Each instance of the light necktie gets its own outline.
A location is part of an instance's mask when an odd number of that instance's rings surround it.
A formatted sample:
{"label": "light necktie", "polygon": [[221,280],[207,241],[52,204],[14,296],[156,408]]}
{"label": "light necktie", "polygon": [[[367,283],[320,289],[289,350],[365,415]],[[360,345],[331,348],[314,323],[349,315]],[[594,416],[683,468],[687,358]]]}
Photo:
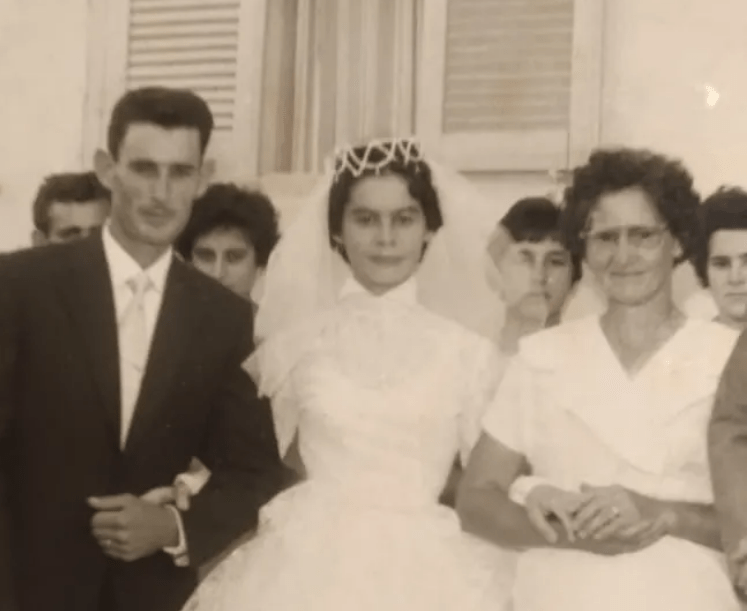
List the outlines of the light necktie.
{"label": "light necktie", "polygon": [[153,287],[147,274],[143,273],[128,280],[127,285],[133,295],[119,323],[121,404],[120,415],[120,446],[124,448],[132,421],[143,375],[146,367],[149,345],[147,329],[145,306],[146,295]]}

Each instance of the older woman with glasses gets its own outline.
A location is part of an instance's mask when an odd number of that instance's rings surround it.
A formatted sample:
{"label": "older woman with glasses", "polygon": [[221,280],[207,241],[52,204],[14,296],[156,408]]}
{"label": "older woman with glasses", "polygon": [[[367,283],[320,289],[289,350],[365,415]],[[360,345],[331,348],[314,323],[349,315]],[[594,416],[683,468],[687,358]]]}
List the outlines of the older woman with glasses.
{"label": "older woman with glasses", "polygon": [[673,609],[680,611],[738,610],[721,551],[707,460],[706,428],[720,374],[737,338],[736,332],[712,321],[685,318],[672,300],[672,275],[675,265],[691,257],[699,241],[698,200],[690,175],[680,164],[650,152],[625,149],[595,152],[585,166],[576,169],[566,196],[563,237],[571,253],[582,255],[603,290],[608,304],[604,314],[548,329],[523,340],[484,419],[482,438],[472,453],[457,501],[464,528],[497,544],[521,549],[514,595],[515,611]]}

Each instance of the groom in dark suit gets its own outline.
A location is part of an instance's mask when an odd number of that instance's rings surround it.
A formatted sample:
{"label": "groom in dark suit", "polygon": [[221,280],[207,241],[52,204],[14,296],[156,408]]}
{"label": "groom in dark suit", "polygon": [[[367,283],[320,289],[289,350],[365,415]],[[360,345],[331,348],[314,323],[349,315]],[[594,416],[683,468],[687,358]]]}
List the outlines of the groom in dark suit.
{"label": "groom in dark suit", "polygon": [[[253,525],[259,509],[280,487],[286,475],[278,456],[269,406],[257,398],[256,388],[240,366],[252,349],[252,306],[173,256],[171,245],[189,218],[193,200],[204,191],[212,171],[204,157],[214,121],[205,101],[190,92],[150,87],[126,93],[114,108],[108,134],[108,152],[98,151],[95,161],[98,176],[112,193],[111,218],[101,232],[80,242],[13,253],[0,260],[0,609],[27,611],[178,611],[196,586],[196,568]],[[186,470],[195,455],[213,472],[209,482],[184,512],[140,498],[151,489],[170,485],[176,475]]]}

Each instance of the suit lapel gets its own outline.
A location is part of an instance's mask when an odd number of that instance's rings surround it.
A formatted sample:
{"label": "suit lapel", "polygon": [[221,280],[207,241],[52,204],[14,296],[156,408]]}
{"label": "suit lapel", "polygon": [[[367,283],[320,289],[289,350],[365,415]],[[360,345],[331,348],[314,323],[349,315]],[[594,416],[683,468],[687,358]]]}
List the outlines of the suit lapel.
{"label": "suit lapel", "polygon": [[100,233],[76,245],[66,274],[59,286],[69,309],[69,313],[78,329],[81,339],[89,358],[90,371],[99,390],[107,419],[114,439],[118,440],[120,427],[120,393],[117,327],[113,293],[101,237]]}
{"label": "suit lapel", "polygon": [[190,278],[184,263],[174,259],[169,271],[148,358],[125,449],[127,453],[132,452],[147,437],[150,430],[164,411],[174,407],[167,403],[168,393],[174,381],[175,374],[181,369],[185,358],[190,352],[190,338],[195,337],[197,327],[200,321],[201,309],[193,291],[189,290]]}

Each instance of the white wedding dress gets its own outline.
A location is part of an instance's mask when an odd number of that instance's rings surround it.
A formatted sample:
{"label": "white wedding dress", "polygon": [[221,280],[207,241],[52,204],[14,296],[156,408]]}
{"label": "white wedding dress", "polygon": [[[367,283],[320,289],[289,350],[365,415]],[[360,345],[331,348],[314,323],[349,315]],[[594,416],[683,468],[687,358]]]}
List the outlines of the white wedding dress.
{"label": "white wedding dress", "polygon": [[262,509],[257,537],[237,549],[204,581],[186,607],[186,611],[503,611],[509,602],[515,555],[463,533],[454,511],[437,503],[457,452],[467,455],[479,434],[481,417],[500,380],[503,365],[491,344],[417,305],[413,280],[379,298],[350,281],[335,309],[294,331],[266,343],[257,354],[262,388],[272,397],[280,450],[285,451],[297,433],[308,480],[285,491]]}

